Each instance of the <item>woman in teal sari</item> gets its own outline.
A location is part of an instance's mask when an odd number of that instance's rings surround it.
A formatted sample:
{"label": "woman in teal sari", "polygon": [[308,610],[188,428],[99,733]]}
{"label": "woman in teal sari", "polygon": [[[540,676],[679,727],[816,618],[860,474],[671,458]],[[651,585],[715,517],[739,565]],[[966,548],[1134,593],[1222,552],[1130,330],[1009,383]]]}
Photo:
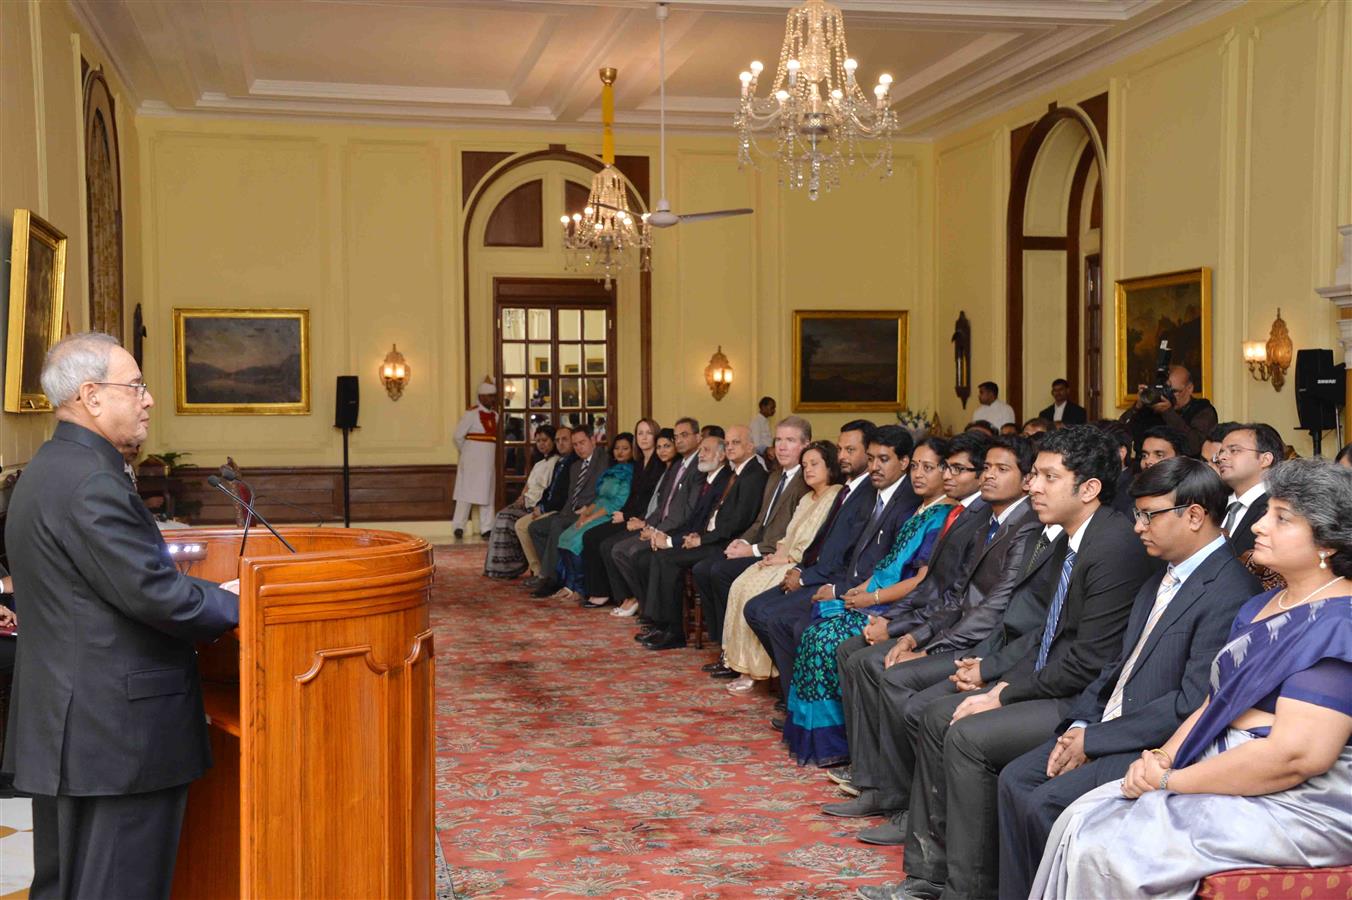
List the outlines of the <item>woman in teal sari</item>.
{"label": "woman in teal sari", "polygon": [[952,505],[944,490],[941,465],[947,454],[947,444],[935,437],[920,442],[913,453],[910,474],[913,488],[922,504],[899,530],[892,548],[867,583],[851,589],[843,598],[816,603],[813,624],[804,632],[794,663],[782,737],[800,765],[830,766],[849,759],[835,650],[841,642],[862,632],[872,616],[906,595],[926,577],[928,559]]}

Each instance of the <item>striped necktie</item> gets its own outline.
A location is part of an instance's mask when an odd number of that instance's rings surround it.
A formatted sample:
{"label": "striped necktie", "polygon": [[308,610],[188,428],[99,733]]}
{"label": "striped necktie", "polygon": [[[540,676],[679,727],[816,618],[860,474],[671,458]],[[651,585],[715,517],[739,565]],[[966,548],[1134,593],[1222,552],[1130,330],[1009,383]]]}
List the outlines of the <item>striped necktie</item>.
{"label": "striped necktie", "polygon": [[1240,517],[1240,512],[1243,508],[1243,504],[1237,499],[1230,502],[1228,506],[1226,515],[1222,529],[1228,539],[1232,537],[1235,528]]}
{"label": "striped necktie", "polygon": [[1045,551],[1051,542],[1045,530],[1039,535],[1031,554],[1027,558],[1025,565],[1020,575],[1020,580],[1029,574],[1038,560]]}
{"label": "striped necktie", "polygon": [[1000,527],[1000,523],[998,518],[996,515],[992,514],[986,535],[985,543],[988,545],[992,540]]}
{"label": "striped necktie", "polygon": [[1111,695],[1105,707],[1102,721],[1107,722],[1119,717],[1123,710],[1124,694],[1125,686],[1132,674],[1139,657],[1149,637],[1173,598],[1181,582],[1170,570],[1165,574],[1158,589],[1152,610],[1139,638],[1124,665]]}
{"label": "striped necktie", "polygon": [[1034,671],[1039,671],[1046,666],[1050,650],[1065,602],[1077,552],[1068,549],[1062,567],[1055,594],[1049,609],[1043,633],[1040,641],[1038,654]]}
{"label": "striped necktie", "polygon": [[582,463],[578,470],[576,481],[572,492],[569,499],[569,510],[576,508],[578,499],[582,491],[588,470],[591,463],[591,456],[581,462]]}

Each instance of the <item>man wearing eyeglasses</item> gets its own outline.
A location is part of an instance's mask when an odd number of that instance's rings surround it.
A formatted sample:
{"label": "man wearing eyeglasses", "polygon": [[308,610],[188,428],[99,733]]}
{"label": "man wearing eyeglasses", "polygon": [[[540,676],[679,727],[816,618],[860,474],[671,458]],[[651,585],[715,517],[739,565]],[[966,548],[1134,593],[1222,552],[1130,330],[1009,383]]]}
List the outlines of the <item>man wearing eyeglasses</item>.
{"label": "man wearing eyeglasses", "polygon": [[238,623],[238,598],[230,590],[178,572],[151,517],[124,471],[124,455],[145,441],[153,399],[132,356],[107,335],[87,333],[64,338],[46,356],[40,380],[59,420],[52,437],[36,453],[13,491],[5,533],[22,630],[16,659],[11,732],[6,737],[4,769],[14,773],[15,787],[34,796],[34,877],[30,897],[168,897],[189,784],[212,764],[194,643],[213,640]]}
{"label": "man wearing eyeglasses", "polygon": [[1254,542],[1252,527],[1267,511],[1267,497],[1264,482],[1267,472],[1284,458],[1284,445],[1280,435],[1270,426],[1259,422],[1233,425],[1222,437],[1221,445],[1216,454],[1219,477],[1231,491],[1221,527],[1237,557],[1253,549]]}
{"label": "man wearing eyeglasses", "polygon": [[1168,562],[1167,570],[1147,580],[1137,593],[1118,657],[1078,697],[1053,737],[1007,765],[999,777],[999,896],[1004,900],[1027,897],[1054,821],[1071,802],[1099,785],[1122,778],[1141,752],[1162,745],[1207,695],[1211,662],[1225,641],[1237,610],[1261,587],[1230,550],[1220,529],[1226,488],[1204,463],[1190,458],[1170,458],[1142,473],[1133,484],[1135,531],[1149,556]]}

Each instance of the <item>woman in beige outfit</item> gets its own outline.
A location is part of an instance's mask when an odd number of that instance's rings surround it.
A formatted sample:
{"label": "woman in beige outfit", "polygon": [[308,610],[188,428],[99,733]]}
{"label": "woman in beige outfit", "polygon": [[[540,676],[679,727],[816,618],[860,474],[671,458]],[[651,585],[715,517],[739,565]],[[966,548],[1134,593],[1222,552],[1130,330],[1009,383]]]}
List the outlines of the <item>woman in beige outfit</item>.
{"label": "woman in beige outfit", "polygon": [[787,529],[774,554],[745,570],[733,583],[730,589],[723,636],[723,650],[726,665],[743,675],[727,687],[734,693],[746,693],[752,689],[756,681],[767,679],[777,673],[772,661],[744,619],[743,608],[754,597],[781,584],[787,572],[803,560],[803,555],[823,525],[841,488],[843,478],[839,465],[836,446],[829,441],[818,441],[810,445],[801,456],[802,474],[810,492],[801,498]]}

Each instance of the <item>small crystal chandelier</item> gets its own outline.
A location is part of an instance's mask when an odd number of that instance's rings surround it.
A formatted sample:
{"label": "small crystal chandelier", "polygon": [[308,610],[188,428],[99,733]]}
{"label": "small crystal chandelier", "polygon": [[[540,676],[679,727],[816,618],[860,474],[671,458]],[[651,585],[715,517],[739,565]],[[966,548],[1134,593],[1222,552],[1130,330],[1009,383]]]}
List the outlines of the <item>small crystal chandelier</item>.
{"label": "small crystal chandelier", "polygon": [[754,164],[753,153],[770,156],[755,143],[754,133],[775,131],[781,186],[794,190],[807,186],[809,198],[816,201],[822,186],[829,190],[839,186],[840,172],[865,156],[859,144],[878,140],[878,149],[867,162],[871,169],[881,169],[884,177],[892,175],[892,141],[897,129],[897,116],[890,108],[891,75],[881,74],[870,99],[856,82],[857,61],[849,56],[841,11],[824,0],[808,0],[789,11],[779,63],[769,97],[755,96],[764,64],[753,60],[748,71],[740,72],[741,100],[734,122],[739,136],[739,163]]}
{"label": "small crystal chandelier", "polygon": [[602,83],[602,112],[603,130],[602,159],[604,166],[593,178],[586,207],[581,212],[561,216],[566,263],[568,270],[594,272],[597,280],[604,280],[607,290],[625,265],[628,249],[638,248],[641,271],[650,271],[651,232],[647,212],[638,217],[630,213],[625,179],[614,165],[614,138],[613,134],[614,102],[613,87],[617,74],[616,68],[602,68],[599,73]]}

